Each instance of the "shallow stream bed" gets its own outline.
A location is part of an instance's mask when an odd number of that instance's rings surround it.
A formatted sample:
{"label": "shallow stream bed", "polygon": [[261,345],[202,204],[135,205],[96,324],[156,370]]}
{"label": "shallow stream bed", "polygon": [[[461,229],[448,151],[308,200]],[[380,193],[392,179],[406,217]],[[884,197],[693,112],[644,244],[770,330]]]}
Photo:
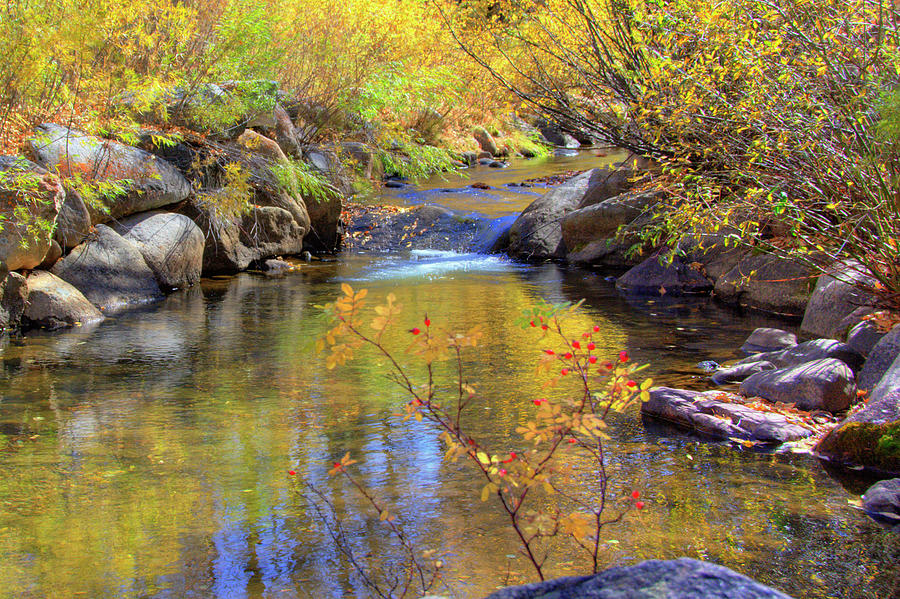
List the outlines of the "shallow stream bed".
{"label": "shallow stream bed", "polygon": [[[366,597],[369,593],[353,576],[302,494],[299,479],[318,487],[341,515],[351,547],[363,559],[390,561],[393,547],[378,520],[354,508],[357,499],[343,484],[328,479],[330,464],[350,450],[365,483],[391,504],[419,547],[441,551],[446,565],[444,584],[434,592],[457,597],[481,597],[505,583],[529,581],[532,575],[498,514],[479,501],[480,486],[463,464],[445,464],[433,429],[397,417],[403,397],[385,375],[386,363],[366,354],[343,369],[328,371],[313,346],[328,324],[318,306],[336,298],[342,283],[369,290],[374,299],[393,291],[405,308],[406,328],[417,325],[426,311],[436,325],[461,329],[483,324],[487,339],[465,364],[482,398],[471,423],[474,433],[513,451],[523,444],[514,427],[530,417],[533,399],[544,392],[533,374],[541,343],[513,322],[537,300],[574,301],[584,298],[583,325],[599,323],[598,351],[611,357],[625,348],[658,383],[697,388],[707,385],[697,362],[727,361],[755,327],[796,325],[757,315],[740,315],[709,300],[630,301],[618,295],[603,273],[545,265],[518,265],[498,256],[406,250],[384,254],[356,254],[310,263],[275,279],[252,273],[207,280],[156,305],[110,318],[100,325],[59,333],[32,332],[3,342],[0,376],[0,597]],[[753,451],[709,442],[641,418],[636,411],[613,417],[608,449],[614,498],[641,489],[648,507],[604,531],[608,562],[623,565],[650,558],[699,557],[727,566],[797,597],[893,597],[898,580],[898,544],[849,503],[860,490],[842,486],[811,456]],[[437,204],[494,219],[523,209],[541,189],[500,186],[527,178],[593,166],[602,160],[581,156],[499,170],[475,169],[467,179],[450,178],[388,193],[385,202]],[[555,554],[551,575],[583,573],[577,554]],[[480,179],[496,189],[478,194],[467,186]],[[584,488],[597,484],[586,471]],[[392,341],[405,346],[402,330]]]}

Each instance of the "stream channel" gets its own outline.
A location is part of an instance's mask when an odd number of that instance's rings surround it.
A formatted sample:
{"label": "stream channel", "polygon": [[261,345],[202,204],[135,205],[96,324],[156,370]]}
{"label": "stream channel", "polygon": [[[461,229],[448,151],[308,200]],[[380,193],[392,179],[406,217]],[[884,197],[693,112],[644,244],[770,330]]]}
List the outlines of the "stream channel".
{"label": "stream channel", "polygon": [[[339,514],[350,545],[361,560],[390,564],[394,549],[378,518],[358,509],[358,499],[345,483],[327,477],[332,463],[348,451],[361,462],[354,469],[367,486],[392,507],[420,549],[436,549],[445,561],[444,581],[431,592],[454,597],[481,597],[501,586],[534,579],[498,513],[478,499],[481,485],[464,463],[446,464],[434,429],[396,416],[404,400],[381,359],[370,353],[332,372],[313,345],[329,324],[318,306],[334,299],[345,282],[379,299],[392,291],[404,306],[403,328],[387,341],[403,348],[425,311],[437,325],[460,329],[483,324],[486,340],[465,362],[481,398],[470,422],[474,434],[507,451],[524,445],[514,428],[531,417],[534,399],[547,392],[533,374],[541,343],[514,322],[535,301],[585,301],[578,325],[599,324],[598,354],[612,357],[625,348],[659,384],[708,389],[699,361],[726,362],[757,326],[796,327],[796,323],[736,312],[707,299],[630,300],[619,295],[605,273],[546,264],[525,266],[494,255],[401,246],[390,252],[353,252],[307,264],[276,278],[253,272],[209,279],[158,304],[124,313],[95,326],[54,333],[36,331],[3,340],[0,376],[0,597],[368,597],[302,493],[302,479],[322,490]],[[811,455],[750,450],[709,442],[659,423],[643,422],[637,410],[612,417],[607,448],[613,499],[640,489],[648,506],[603,531],[605,559],[615,565],[686,556],[715,561],[797,597],[890,597],[898,577],[897,544],[850,503],[862,491],[834,480]],[[397,205],[434,203],[483,222],[516,214],[545,190],[506,185],[534,177],[598,166],[611,159],[584,155],[514,162],[506,169],[477,168],[405,188],[385,190],[380,201]],[[580,554],[556,552],[547,568],[551,576],[585,573]],[[597,484],[593,472],[580,473],[583,489]],[[494,189],[470,188],[478,180]]]}

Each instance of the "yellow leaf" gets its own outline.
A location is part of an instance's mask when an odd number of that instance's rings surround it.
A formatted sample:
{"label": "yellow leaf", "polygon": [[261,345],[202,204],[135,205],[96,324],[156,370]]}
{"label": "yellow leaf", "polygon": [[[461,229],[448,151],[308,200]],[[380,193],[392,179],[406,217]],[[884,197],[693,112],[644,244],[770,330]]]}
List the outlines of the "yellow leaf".
{"label": "yellow leaf", "polygon": [[488,456],[485,452],[481,451],[477,452],[476,457],[480,463],[481,463],[486,465],[490,463],[490,460]]}
{"label": "yellow leaf", "polygon": [[351,297],[354,295],[354,291],[350,285],[346,283],[342,283],[341,285],[341,289],[345,296],[347,296]]}

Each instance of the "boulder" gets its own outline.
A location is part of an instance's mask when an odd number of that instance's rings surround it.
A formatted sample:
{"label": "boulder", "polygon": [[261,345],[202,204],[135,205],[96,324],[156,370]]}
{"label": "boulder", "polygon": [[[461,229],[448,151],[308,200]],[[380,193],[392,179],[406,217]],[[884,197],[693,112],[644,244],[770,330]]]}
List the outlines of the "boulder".
{"label": "boulder", "polygon": [[781,350],[755,354],[741,360],[737,364],[745,364],[765,360],[773,363],[780,368],[795,366],[816,360],[831,358],[837,359],[845,363],[856,373],[862,365],[863,357],[848,345],[832,339],[818,339],[809,341]]}
{"label": "boulder", "polygon": [[878,384],[871,392],[863,409],[851,415],[837,427],[828,433],[817,445],[816,450],[821,457],[843,464],[858,465],[874,471],[900,474],[900,356],[898,356],[887,370]]}
{"label": "boulder", "polygon": [[146,263],[138,247],[105,225],[97,225],[95,236],[73,249],[71,253],[59,261],[52,269],[53,274],[74,286],[92,303],[107,314],[135,305],[155,301],[163,297],[153,272]]}
{"label": "boulder", "polygon": [[143,150],[91,136],[53,124],[44,124],[37,127],[36,136],[29,143],[29,150],[37,162],[64,179],[79,176],[86,181],[109,182],[122,182],[126,192],[113,198],[99,200],[96,206],[88,205],[93,223],[101,223],[180,202],[190,195],[191,187],[185,178],[175,167],[158,157]]}
{"label": "boulder", "polygon": [[62,249],[56,240],[52,239],[50,245],[50,247],[42,262],[38,267],[40,270],[48,270],[61,258],[63,253]]}
{"label": "boulder", "polygon": [[302,150],[298,139],[298,135],[288,112],[279,104],[275,104],[273,109],[274,127],[276,134],[277,143],[280,147],[283,153],[296,159],[302,158]]}
{"label": "boulder", "polygon": [[132,241],[138,248],[147,264],[152,269],[160,287],[167,290],[189,287],[199,281],[202,268],[205,240],[202,230],[189,218],[181,214],[158,212],[148,212],[129,217],[116,224],[115,230],[126,239]]}
{"label": "boulder", "polygon": [[793,347],[797,345],[797,338],[795,334],[780,329],[772,328],[756,328],[741,347],[741,351],[748,354],[772,352]]}
{"label": "boulder", "polygon": [[[352,169],[362,177],[366,179],[380,178],[383,174],[381,166],[381,162],[372,148],[364,143],[356,142],[344,142],[339,145],[341,157],[350,159],[344,161],[350,163]],[[471,164],[475,162],[474,157],[470,163],[466,155],[471,153],[464,153],[466,163]]]}
{"label": "boulder", "polygon": [[74,326],[78,324],[86,324],[103,320],[104,316],[80,291],[70,284],[47,271],[35,271],[27,277],[28,297],[24,315],[24,321],[31,326],[52,329]]}
{"label": "boulder", "polygon": [[675,256],[672,262],[667,264],[661,264],[658,256],[652,256],[640,264],[632,268],[616,280],[616,289],[624,293],[653,296],[668,295],[674,296],[706,294],[712,291],[713,285],[698,270],[685,263],[681,257]]}
{"label": "boulder", "polygon": [[715,293],[723,302],[781,315],[800,316],[804,314],[815,278],[813,267],[796,260],[790,260],[766,254],[749,254],[742,258],[735,267],[718,278],[715,285]]}
{"label": "boulder", "polygon": [[848,330],[842,328],[844,319],[861,306],[871,306],[874,302],[874,297],[862,290],[859,286],[875,284],[874,280],[859,263],[845,262],[835,266],[831,274],[820,276],[805,311],[801,325],[801,332],[814,336],[832,338],[844,338]]}
{"label": "boulder", "polygon": [[553,189],[527,207],[514,222],[510,230],[510,241],[509,252],[511,256],[526,260],[562,259],[567,254],[566,245],[563,239],[561,222],[567,214],[575,210],[592,185],[592,178],[597,176],[597,169],[580,174]]}
{"label": "boulder", "polygon": [[297,224],[290,212],[281,208],[270,206],[256,206],[242,220],[240,241],[247,247],[252,248],[256,256],[254,261],[273,256],[298,254],[302,252],[304,247],[304,232]]}
{"label": "boulder", "polygon": [[0,156],[0,262],[5,263],[7,270],[31,269],[41,264],[50,247],[54,223],[65,199],[65,191],[58,178],[33,162],[20,157]]}
{"label": "boulder", "polygon": [[26,306],[27,296],[27,285],[25,277],[17,273],[11,272],[5,272],[0,283],[0,329],[4,330],[18,328]]}
{"label": "boulder", "polygon": [[287,156],[277,142],[251,129],[247,129],[237,137],[236,141],[241,146],[247,150],[258,154],[272,161],[287,161]]}
{"label": "boulder", "polygon": [[900,531],[900,478],[879,481],[867,490],[862,499],[862,505],[865,513],[878,522]]}
{"label": "boulder", "polygon": [[[615,239],[621,226],[630,224],[639,217],[647,213],[663,196],[662,192],[655,191],[626,192],[574,210],[566,214],[561,221],[562,233],[567,248],[573,251],[579,249],[596,240]],[[596,191],[597,187],[602,187],[606,184],[602,180],[599,184],[592,183],[583,199]]]}
{"label": "boulder", "polygon": [[762,443],[782,443],[809,437],[813,434],[812,430],[798,423],[792,422],[784,415],[770,412],[761,412],[741,404],[742,399],[734,395],[717,391],[703,392],[660,387],[650,390],[650,399],[641,405],[641,414],[683,426],[701,434],[720,439],[740,439],[756,441]]}
{"label": "boulder", "polygon": [[822,410],[834,413],[847,409],[857,398],[853,372],[846,364],[836,359],[830,358],[812,361],[800,365],[782,369],[759,372],[744,380],[740,387],[740,393],[748,397],[761,397],[769,401],[787,404],[795,404],[797,408],[809,411]]}
{"label": "boulder", "polygon": [[324,198],[311,198],[306,201],[306,207],[309,217],[309,231],[304,241],[303,249],[313,252],[335,253],[340,249],[343,233],[343,225],[341,219],[341,215],[343,208],[343,202],[341,196],[330,194]]}
{"label": "boulder", "polygon": [[886,333],[878,330],[878,327],[870,321],[865,320],[861,320],[848,331],[847,336],[847,344],[856,351],[865,356],[869,356],[877,344],[885,337]]}
{"label": "boulder", "polygon": [[735,268],[739,262],[747,256],[748,248],[733,241],[734,238],[724,234],[697,234],[688,237],[679,244],[679,248],[685,255],[685,261],[702,265],[701,272],[714,283],[723,275]]}
{"label": "boulder", "polygon": [[613,567],[592,576],[567,577],[520,586],[504,588],[489,595],[487,599],[730,599],[790,599],[787,595],[764,585],[724,567],[687,558],[673,560],[653,560],[626,567]]}
{"label": "boulder", "polygon": [[473,136],[478,143],[481,150],[488,153],[492,156],[497,156],[500,152],[496,143],[492,135],[483,127],[475,127],[473,131]]}
{"label": "boulder", "polygon": [[760,361],[746,364],[740,364],[716,370],[710,377],[712,382],[718,385],[740,382],[757,373],[778,369],[775,365],[767,361]]}
{"label": "boulder", "polygon": [[56,220],[57,225],[54,234],[54,238],[63,249],[69,250],[82,243],[91,231],[92,221],[90,212],[79,194],[70,186],[66,186],[66,196]]}
{"label": "boulder", "polygon": [[874,345],[859,374],[859,389],[871,390],[876,386],[890,367],[900,354],[900,325],[896,325]]}

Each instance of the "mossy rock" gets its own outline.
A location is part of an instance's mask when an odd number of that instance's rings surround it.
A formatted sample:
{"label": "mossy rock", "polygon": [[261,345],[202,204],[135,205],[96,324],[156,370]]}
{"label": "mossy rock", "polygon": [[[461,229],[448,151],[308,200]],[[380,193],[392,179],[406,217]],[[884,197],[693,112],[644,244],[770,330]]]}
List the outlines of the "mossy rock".
{"label": "mossy rock", "polygon": [[818,453],[831,459],[846,464],[861,465],[871,469],[894,474],[900,473],[900,420],[884,423],[862,422],[847,422],[835,429],[820,441],[816,449]]}

